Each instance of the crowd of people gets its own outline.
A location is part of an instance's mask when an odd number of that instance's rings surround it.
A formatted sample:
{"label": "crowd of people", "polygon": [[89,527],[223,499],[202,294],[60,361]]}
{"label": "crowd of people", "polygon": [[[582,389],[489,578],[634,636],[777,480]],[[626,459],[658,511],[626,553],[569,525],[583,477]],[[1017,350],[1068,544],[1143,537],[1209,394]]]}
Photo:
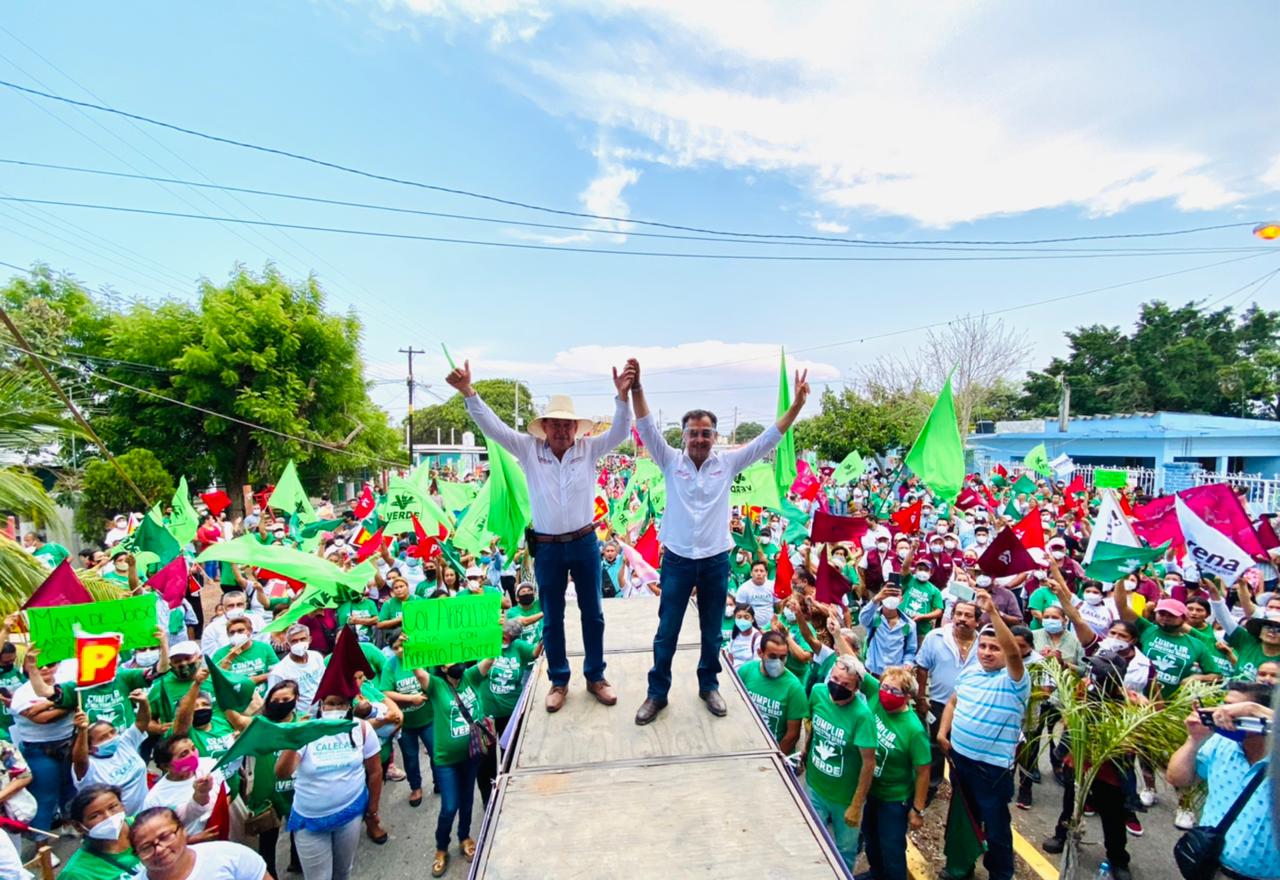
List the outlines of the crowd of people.
{"label": "crowd of people", "polygon": [[[248,565],[194,562],[201,549],[245,534],[265,544],[299,545],[298,522],[260,502],[240,517],[209,513],[185,553],[199,589],[173,607],[158,596],[157,647],[128,652],[113,683],[76,691],[73,661],[44,664],[15,614],[0,631],[0,764],[0,813],[46,831],[84,836],[59,875],[69,879],[258,880],[298,871],[308,880],[348,877],[361,835],[378,846],[390,840],[379,811],[389,797],[405,797],[411,808],[438,797],[432,876],[476,855],[471,820],[475,795],[487,806],[498,769],[492,740],[508,726],[534,662],[544,653],[550,690],[542,709],[555,714],[570,697],[564,614],[575,606],[583,628],[585,693],[608,708],[618,699],[606,676],[605,602],[657,600],[654,662],[636,724],[652,724],[666,708],[676,639],[691,597],[696,599],[701,634],[698,693],[713,716],[728,714],[718,686],[723,660],[732,666],[851,871],[861,850],[874,878],[905,879],[907,838],[944,786],[963,803],[986,841],[985,865],[991,880],[1010,880],[1014,872],[1011,803],[1026,809],[1046,786],[1060,786],[1065,810],[1045,851],[1061,851],[1069,832],[1074,780],[1071,752],[1045,664],[1066,666],[1099,698],[1161,702],[1189,679],[1222,684],[1226,700],[1186,718],[1187,739],[1164,767],[1118,761],[1093,782],[1087,815],[1098,814],[1115,880],[1129,880],[1126,836],[1143,834],[1141,814],[1157,800],[1157,775],[1179,802],[1178,827],[1218,823],[1253,779],[1260,779],[1228,831],[1220,862],[1230,878],[1280,879],[1280,854],[1270,822],[1266,727],[1280,664],[1280,554],[1258,562],[1230,588],[1169,556],[1108,583],[1090,579],[1083,564],[1098,490],[1070,496],[1063,481],[1036,477],[1023,493],[971,474],[968,485],[994,487],[996,504],[950,505],[898,470],[875,468],[843,483],[818,463],[819,489],[786,497],[781,511],[729,505],[735,476],[775,448],[808,397],[800,375],[792,408],[750,444],[732,449],[719,445],[715,414],[697,409],[682,418],[683,447],[667,445],[645,402],[638,362],[614,372],[618,403],[611,429],[600,435],[561,397],[522,434],[502,424],[472,388],[469,364],[448,375],[482,432],[517,458],[528,480],[532,527],[509,557],[496,539],[483,553],[422,553],[416,533],[401,534],[367,554],[376,569],[364,590],[270,632],[304,585]],[[499,656],[426,669],[405,664],[404,603],[468,593],[500,596],[502,637]],[[631,434],[632,413],[644,452],[666,481],[656,566],[635,559],[645,521],[614,529],[593,503],[600,489],[621,498],[639,464],[612,451]],[[128,544],[128,515],[108,523],[102,547],[80,551],[77,566],[137,595],[149,589]],[[314,719],[355,724],[305,744],[219,763],[257,716],[283,726]],[[992,578],[978,562],[993,541],[1038,511],[1046,541],[1031,570]],[[344,570],[353,567],[372,524],[322,498],[316,516],[332,522],[313,551]],[[374,675],[351,673],[351,697],[317,690],[342,638],[354,638]],[[826,510],[858,523],[859,537],[826,543],[809,539],[813,516]],[[210,668],[249,678],[255,691],[247,706],[224,705]],[[22,541],[52,568],[72,555],[34,530]],[[482,478],[440,471],[430,481],[434,503],[448,508],[438,483]],[[415,845],[417,829],[401,829],[399,844]]]}

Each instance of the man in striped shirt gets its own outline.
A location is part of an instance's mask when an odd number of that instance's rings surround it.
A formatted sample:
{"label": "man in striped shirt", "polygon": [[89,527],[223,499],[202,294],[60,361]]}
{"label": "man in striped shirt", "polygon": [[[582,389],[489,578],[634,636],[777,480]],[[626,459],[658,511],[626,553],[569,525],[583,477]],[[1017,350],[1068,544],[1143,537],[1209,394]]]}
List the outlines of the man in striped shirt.
{"label": "man in striped shirt", "polygon": [[987,591],[977,590],[979,607],[990,616],[991,623],[979,632],[977,652],[979,664],[965,668],[956,678],[955,691],[944,712],[937,737],[940,749],[951,757],[953,790],[964,797],[976,821],[982,825],[988,843],[984,863],[991,880],[1012,880],[1015,868],[1009,803],[1014,793],[1014,764],[1031,691],[1031,676],[1026,672],[1017,642]]}

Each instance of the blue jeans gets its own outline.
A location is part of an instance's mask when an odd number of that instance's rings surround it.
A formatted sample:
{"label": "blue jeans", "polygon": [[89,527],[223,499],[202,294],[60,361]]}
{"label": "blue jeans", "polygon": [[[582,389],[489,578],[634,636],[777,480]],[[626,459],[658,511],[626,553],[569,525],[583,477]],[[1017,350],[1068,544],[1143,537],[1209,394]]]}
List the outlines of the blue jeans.
{"label": "blue jeans", "polygon": [[1009,803],[1014,793],[1014,768],[1005,768],[968,758],[952,750],[952,784],[973,810],[974,818],[981,826],[986,836],[987,846],[984,863],[991,880],[1012,880],[1015,866]]}
{"label": "blue jeans", "polygon": [[439,774],[434,762],[433,747],[433,728],[431,724],[420,728],[402,727],[398,737],[401,749],[405,774],[411,790],[422,789],[422,776],[420,768],[420,754],[418,746],[420,741],[426,749],[431,768],[433,784],[439,786]]}
{"label": "blue jeans", "polygon": [[580,612],[584,649],[583,674],[589,683],[604,678],[605,663],[603,655],[604,620],[601,587],[601,560],[598,541],[593,532],[571,542],[539,544],[534,561],[540,603],[544,614],[542,635],[549,679],[553,686],[567,686],[570,679],[570,667],[566,653],[564,625],[568,576],[572,574]]}
{"label": "blue jeans", "polygon": [[459,841],[469,838],[479,760],[468,758],[459,763],[439,766],[437,770],[441,789],[441,806],[436,828],[436,848],[446,852],[449,848],[451,828],[456,815],[458,821],[457,834]]}
{"label": "blue jeans", "polygon": [[664,554],[660,577],[659,627],[654,639],[654,664],[648,675],[648,698],[665,701],[671,685],[671,667],[687,608],[694,588],[698,590],[697,605],[701,646],[700,659],[697,671],[700,691],[713,691],[718,689],[717,675],[721,671],[720,656],[723,617],[729,574],[728,551],[700,559],[688,559],[668,550]]}
{"label": "blue jeans", "polygon": [[868,861],[872,875],[878,880],[907,880],[906,842],[908,829],[909,803],[885,801],[872,797],[868,797],[864,813],[863,829]]}
{"label": "blue jeans", "polygon": [[817,794],[810,786],[806,785],[806,793],[817,816],[830,832],[841,857],[852,873],[858,850],[860,838],[860,828],[850,827],[845,821],[845,813],[849,805],[828,800]]}
{"label": "blue jeans", "polygon": [[33,776],[29,788],[37,803],[37,811],[31,822],[32,827],[49,831],[52,827],[56,816],[74,794],[70,771],[70,740],[59,743],[26,743],[20,748]]}

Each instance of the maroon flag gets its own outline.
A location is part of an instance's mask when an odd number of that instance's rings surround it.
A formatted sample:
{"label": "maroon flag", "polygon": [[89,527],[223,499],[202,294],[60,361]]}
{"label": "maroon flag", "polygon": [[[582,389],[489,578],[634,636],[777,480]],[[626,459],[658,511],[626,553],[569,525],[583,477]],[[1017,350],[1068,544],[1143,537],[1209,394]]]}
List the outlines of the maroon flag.
{"label": "maroon flag", "polygon": [[[1230,485],[1218,483],[1185,490],[1177,494],[1200,519],[1224,535],[1248,554],[1256,558],[1266,559],[1266,554],[1247,512]],[[1185,543],[1174,509],[1174,496],[1161,497],[1134,509],[1133,514],[1138,521],[1134,524],[1135,532],[1154,546],[1169,539],[1175,544]]]}
{"label": "maroon flag", "polygon": [[967,510],[976,507],[986,505],[981,496],[972,487],[965,487],[957,497],[955,504],[956,507],[962,510]]}
{"label": "maroon flag", "polygon": [[180,554],[146,580],[146,585],[163,597],[171,610],[178,607],[184,599],[189,587],[189,576],[187,558]]}
{"label": "maroon flag", "polygon": [[979,557],[978,564],[981,571],[993,578],[1005,577],[1040,568],[1011,528],[1007,528],[1000,531],[985,552]]}
{"label": "maroon flag", "polygon": [[1087,491],[1082,475],[1077,473],[1071,482],[1066,488],[1064,494],[1068,497],[1079,495],[1084,495]]}
{"label": "maroon flag", "polygon": [[847,597],[852,588],[848,579],[839,571],[828,562],[827,552],[825,545],[821,552],[816,575],[816,585],[815,596],[818,602],[825,604],[844,605],[847,601]]}
{"label": "maroon flag", "polygon": [[866,517],[837,516],[819,510],[815,514],[810,533],[811,540],[816,543],[858,542],[869,529]]}
{"label": "maroon flag", "polygon": [[1277,535],[1269,517],[1264,516],[1259,519],[1256,527],[1256,531],[1260,544],[1264,550],[1268,551],[1280,549],[1280,536]]}
{"label": "maroon flag", "polygon": [[821,483],[814,474],[807,461],[801,459],[796,461],[797,475],[791,486],[791,492],[804,499],[811,501],[818,496],[821,490]]}
{"label": "maroon flag", "polygon": [[337,695],[351,701],[358,693],[360,689],[355,680],[356,672],[362,672],[366,681],[370,681],[375,677],[372,668],[359,645],[358,638],[352,626],[345,626],[340,629],[327,667],[316,689],[315,701],[320,702],[326,695]]}
{"label": "maroon flag", "polygon": [[205,504],[208,509],[210,514],[216,517],[225,510],[232,505],[232,500],[227,493],[221,490],[217,490],[210,493],[204,493],[200,495],[201,499]]}
{"label": "maroon flag", "polygon": [[63,605],[93,603],[94,599],[75,574],[68,560],[63,560],[20,608],[22,609]]}

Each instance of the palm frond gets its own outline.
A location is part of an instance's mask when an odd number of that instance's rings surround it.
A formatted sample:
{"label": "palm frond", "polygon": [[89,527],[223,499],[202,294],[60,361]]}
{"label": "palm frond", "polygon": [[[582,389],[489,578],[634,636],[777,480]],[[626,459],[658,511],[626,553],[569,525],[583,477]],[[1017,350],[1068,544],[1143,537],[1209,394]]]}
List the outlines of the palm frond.
{"label": "palm frond", "polygon": [[27,471],[14,467],[0,468],[0,511],[20,514],[44,523],[52,522],[56,517],[55,505],[44,489],[40,481]]}
{"label": "palm frond", "polygon": [[[17,610],[49,575],[49,569],[14,541],[0,533],[0,618]],[[96,601],[105,601],[127,597],[127,592],[97,576],[80,572],[79,577]]]}
{"label": "palm frond", "polygon": [[69,415],[53,393],[46,387],[40,377],[22,371],[12,370],[0,375],[0,450],[38,449],[56,440],[59,435],[85,436],[83,429]]}

